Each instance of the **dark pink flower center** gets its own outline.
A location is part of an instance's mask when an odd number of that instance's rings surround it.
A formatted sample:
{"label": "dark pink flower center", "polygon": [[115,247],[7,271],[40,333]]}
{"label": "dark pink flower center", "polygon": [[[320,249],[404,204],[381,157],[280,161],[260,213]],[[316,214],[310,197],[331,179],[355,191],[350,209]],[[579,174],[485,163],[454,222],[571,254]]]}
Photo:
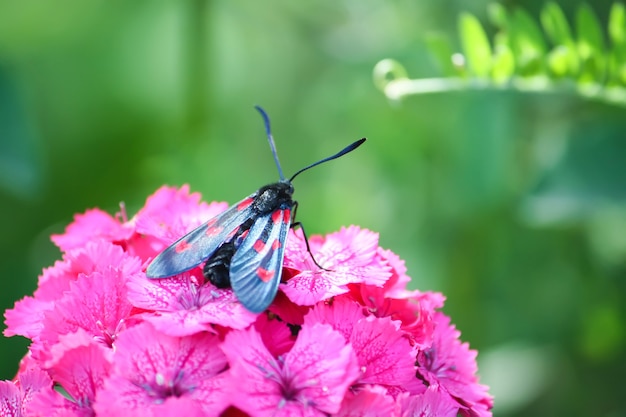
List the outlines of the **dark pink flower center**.
{"label": "dark pink flower center", "polygon": [[430,384],[427,372],[439,378],[443,378],[450,377],[449,371],[453,372],[457,371],[455,365],[448,365],[441,358],[437,358],[436,350],[435,346],[430,348],[420,351],[417,356],[415,365],[419,367],[416,372],[416,377],[424,382],[425,385],[429,386]]}
{"label": "dark pink flower center", "polygon": [[198,286],[191,283],[187,289],[178,294],[178,302],[182,309],[187,310],[196,310],[208,304],[220,295],[218,294],[212,286],[206,285]]}
{"label": "dark pink flower center", "polygon": [[267,369],[260,365],[259,368],[264,374],[265,378],[274,382],[279,388],[282,399],[281,404],[287,401],[295,401],[307,406],[311,406],[314,405],[313,401],[302,396],[302,391],[309,386],[315,384],[314,381],[304,386],[301,385],[296,382],[296,375],[284,361],[282,357],[280,357],[276,360],[272,360],[269,364],[271,369]]}
{"label": "dark pink flower center", "polygon": [[182,370],[180,371],[172,378],[166,378],[162,373],[157,373],[153,382],[138,385],[146,391],[149,396],[155,399],[155,401],[159,403],[170,397],[180,397],[194,389],[194,387],[185,383]]}
{"label": "dark pink flower center", "polygon": [[112,348],[117,336],[125,327],[125,322],[122,318],[117,324],[114,330],[109,330],[99,319],[96,323],[97,328],[101,334],[94,336],[94,339],[99,342],[110,348]]}

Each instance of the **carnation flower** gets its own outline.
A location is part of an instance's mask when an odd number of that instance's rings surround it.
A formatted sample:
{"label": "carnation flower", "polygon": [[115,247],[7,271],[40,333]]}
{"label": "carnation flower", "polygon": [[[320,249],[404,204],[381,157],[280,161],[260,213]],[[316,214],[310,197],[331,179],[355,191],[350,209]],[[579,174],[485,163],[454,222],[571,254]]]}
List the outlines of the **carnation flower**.
{"label": "carnation flower", "polygon": [[62,252],[62,259],[42,272],[36,291],[5,312],[5,336],[21,335],[32,341],[14,381],[0,381],[0,414],[10,416],[290,416],[491,416],[492,398],[477,379],[476,352],[460,340],[460,333],[440,310],[446,297],[439,293],[409,289],[410,279],[403,261],[391,251],[378,247],[378,234],[354,225],[324,236],[310,236],[310,254],[301,231],[290,231],[286,242],[282,278],[276,298],[266,311],[256,315],[244,308],[230,288],[217,288],[205,279],[200,266],[170,278],[149,280],[144,273],[149,262],[176,239],[226,209],[226,203],[206,203],[186,186],[160,188],[130,220],[124,212],[112,215],[94,208],[76,216],[64,233],[51,237]]}

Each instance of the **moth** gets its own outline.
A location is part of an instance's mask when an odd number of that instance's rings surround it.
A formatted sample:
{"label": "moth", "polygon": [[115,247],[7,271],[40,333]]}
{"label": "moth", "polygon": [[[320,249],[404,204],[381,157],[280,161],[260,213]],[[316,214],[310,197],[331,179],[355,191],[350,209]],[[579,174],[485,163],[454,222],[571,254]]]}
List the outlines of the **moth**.
{"label": "moth", "polygon": [[[267,137],[280,178],[278,182],[266,185],[180,238],[162,252],[151,262],[146,271],[147,277],[152,279],[167,278],[195,268],[204,262],[203,275],[218,288],[232,288],[238,300],[251,312],[260,313],[269,307],[276,295],[281,278],[285,244],[290,227],[303,226],[294,220],[298,203],[292,197],[294,190],[292,182],[299,174],[315,166],[340,157],[354,150],[365,142],[365,138],[356,141],[335,154],[302,168],[288,179],[284,176],[271,132],[269,116],[261,107],[255,106],[263,118]],[[305,235],[307,248],[315,264],[319,266],[312,255]]]}

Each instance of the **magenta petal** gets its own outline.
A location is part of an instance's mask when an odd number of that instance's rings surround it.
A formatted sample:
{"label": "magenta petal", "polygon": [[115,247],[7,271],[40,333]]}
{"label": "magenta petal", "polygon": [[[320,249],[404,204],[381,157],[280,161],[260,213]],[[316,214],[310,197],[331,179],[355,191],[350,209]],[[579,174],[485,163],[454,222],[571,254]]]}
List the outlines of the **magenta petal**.
{"label": "magenta petal", "polygon": [[95,272],[89,275],[83,275],[70,285],[70,290],[66,292],[63,298],[55,303],[55,309],[47,313],[44,320],[44,329],[41,336],[42,340],[45,344],[51,345],[56,343],[60,335],[71,333],[80,328],[85,330],[95,338],[105,345],[110,346],[129,315],[132,307],[127,301],[125,279],[121,272],[112,269],[105,273]]}
{"label": "magenta petal", "polygon": [[451,398],[449,394],[436,385],[431,385],[424,393],[412,396],[403,396],[399,398],[401,409],[401,417],[425,416],[448,417],[456,417],[461,408],[458,403]]}
{"label": "magenta petal", "polygon": [[286,295],[295,303],[301,305],[312,305],[318,302],[349,291],[348,284],[364,283],[382,287],[391,275],[391,269],[387,263],[377,255],[378,241],[378,234],[354,226],[350,226],[327,236],[324,240],[311,247],[313,255],[318,263],[327,269],[323,271],[312,262],[311,256],[307,251],[303,238],[295,233],[290,233],[285,253],[285,268],[301,271],[289,279],[281,288]]}
{"label": "magenta petal", "polygon": [[[274,358],[263,344],[260,334],[253,329],[232,332],[227,335],[222,347],[230,362],[233,388],[239,394],[233,397],[233,405],[255,416],[271,416],[280,413],[284,415],[322,415],[338,411],[346,391],[358,375],[357,362],[351,347],[340,334],[327,325],[317,324],[311,326],[303,326],[292,349],[282,357]],[[240,381],[247,381],[243,385]]]}
{"label": "magenta petal", "polygon": [[205,333],[184,337],[172,337],[159,332],[147,323],[143,323],[122,332],[115,344],[114,365],[109,378],[105,381],[103,389],[98,392],[94,406],[95,411],[107,415],[131,415],[143,411],[157,413],[165,402],[174,397],[200,405],[205,414],[216,415],[229,405],[225,395],[222,371],[226,369],[226,359],[218,347],[220,342],[217,336]]}
{"label": "magenta petal", "polygon": [[362,306],[346,297],[336,297],[331,305],[321,303],[315,306],[305,317],[305,323],[312,325],[316,323],[322,323],[329,324],[343,335],[346,341],[349,341],[352,335],[355,324],[360,320],[366,317]]}
{"label": "magenta petal", "polygon": [[348,393],[345,398],[340,411],[336,416],[339,417],[368,417],[393,416],[396,410],[396,403],[394,397],[387,394],[386,389],[380,386],[363,386],[357,393]]}
{"label": "magenta petal", "polygon": [[16,416],[20,416],[22,412],[22,394],[17,386],[11,381],[4,380],[0,382],[0,415],[9,417]]}
{"label": "magenta petal", "polygon": [[418,375],[431,385],[438,385],[461,403],[473,411],[486,409],[490,410],[493,404],[493,399],[488,393],[488,388],[478,383],[476,357],[478,352],[470,349],[468,343],[462,343],[459,339],[460,333],[450,322],[450,318],[438,311],[434,316],[435,328],[432,347],[420,350],[417,355]]}
{"label": "magenta petal", "polygon": [[59,343],[53,347],[57,351],[52,360],[47,363],[49,371],[55,382],[61,385],[79,404],[90,405],[95,399],[96,391],[102,387],[104,379],[108,376],[111,365],[112,352],[101,344],[96,343],[84,330],[80,329],[77,333],[72,334],[61,337]]}
{"label": "magenta petal", "polygon": [[275,319],[270,319],[265,315],[259,315],[257,320],[254,324],[255,329],[260,333],[264,344],[268,349],[272,356],[277,357],[284,354],[291,349],[295,341],[295,337],[291,333],[290,329],[284,321]]}
{"label": "magenta petal", "polygon": [[416,352],[405,332],[400,329],[400,322],[393,321],[389,318],[378,318],[374,316],[365,316],[363,307],[346,297],[337,297],[331,305],[317,305],[305,318],[305,324],[311,324],[316,322],[329,324],[343,335],[352,345],[357,356],[361,374],[358,383],[363,384],[377,384],[402,388],[414,382],[416,369],[414,364]]}
{"label": "magenta petal", "polygon": [[383,319],[370,316],[356,323],[350,340],[357,355],[362,372],[361,383],[403,387],[415,379],[415,351],[406,335],[399,330],[399,322],[393,322],[388,318]]}
{"label": "magenta petal", "polygon": [[28,369],[18,374],[15,381],[0,381],[0,416],[15,417],[20,417],[24,415],[29,415],[28,411],[34,398],[41,392],[52,388],[52,381],[46,372],[39,369]]}
{"label": "magenta petal", "polygon": [[4,331],[4,336],[9,336],[20,335],[32,339],[38,338],[43,328],[42,320],[46,311],[51,310],[54,306],[54,302],[50,301],[42,301],[28,296],[15,303],[14,309],[5,310],[5,323],[7,327]]}
{"label": "magenta petal", "polygon": [[73,223],[67,226],[64,234],[56,235],[52,235],[51,239],[62,251],[66,251],[83,246],[88,242],[101,239],[111,242],[118,242],[129,238],[133,232],[132,228],[123,225],[117,220],[107,213],[98,209],[91,209],[82,214],[76,215]]}
{"label": "magenta petal", "polygon": [[301,370],[298,380],[305,386],[315,382],[315,385],[304,389],[305,397],[311,399],[319,410],[329,413],[338,411],[345,393],[349,386],[355,381],[359,374],[357,359],[351,346],[347,344],[342,335],[327,325],[317,324],[311,326],[303,326],[293,347],[285,356],[285,364],[294,371]]}
{"label": "magenta petal", "polygon": [[160,406],[158,410],[153,413],[153,417],[206,417],[207,415],[200,404],[197,402],[183,398],[171,397],[164,401],[164,403]]}
{"label": "magenta petal", "polygon": [[235,329],[242,329],[253,323],[256,319],[256,315],[248,311],[237,299],[232,290],[224,290],[216,288],[210,284],[199,284],[194,275],[199,269],[195,269],[171,278],[154,280],[147,279],[144,274],[128,278],[128,299],[136,307],[146,310],[141,316],[160,330],[172,336],[182,336],[189,335],[206,330],[211,330],[212,324],[217,324]]}
{"label": "magenta petal", "polygon": [[200,201],[201,197],[199,193],[190,193],[188,184],[179,189],[172,187],[162,187],[147,199],[146,204],[131,221],[137,233],[163,239],[164,245],[156,251],[161,250],[178,238],[228,208],[227,203],[213,203],[209,204]]}

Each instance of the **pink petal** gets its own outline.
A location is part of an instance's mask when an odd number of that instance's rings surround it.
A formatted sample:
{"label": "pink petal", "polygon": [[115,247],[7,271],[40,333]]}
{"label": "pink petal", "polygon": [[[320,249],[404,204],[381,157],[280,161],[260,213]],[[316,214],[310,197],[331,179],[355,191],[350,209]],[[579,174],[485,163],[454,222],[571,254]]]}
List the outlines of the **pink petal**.
{"label": "pink petal", "polygon": [[74,217],[74,222],[67,226],[64,234],[56,235],[52,235],[51,239],[62,251],[66,251],[83,246],[88,242],[101,239],[111,242],[118,242],[129,238],[133,231],[132,229],[123,225],[117,220],[104,211],[97,209],[86,210],[85,214],[79,214]]}
{"label": "pink petal", "polygon": [[456,417],[458,412],[461,407],[446,392],[436,385],[432,385],[422,394],[411,396],[404,396],[399,399],[402,411],[401,417],[425,416],[450,417]]}
{"label": "pink petal", "polygon": [[6,310],[4,315],[6,327],[3,334],[8,337],[16,335],[20,335],[28,338],[32,340],[38,338],[43,328],[42,320],[46,311],[53,309],[54,305],[54,301],[42,301],[28,296],[15,303],[14,308]]}
{"label": "pink petal", "polygon": [[333,328],[341,333],[346,341],[349,341],[352,335],[355,324],[360,320],[366,317],[363,307],[354,301],[346,297],[336,297],[331,304],[325,304],[321,303],[315,306],[305,318],[305,323],[311,325],[318,323],[330,324]]}
{"label": "pink petal", "polygon": [[279,412],[283,415],[320,415],[337,412],[348,388],[358,375],[357,363],[352,349],[340,334],[327,325],[316,324],[312,326],[303,326],[292,349],[284,355],[284,359],[275,359],[264,345],[260,334],[254,329],[232,332],[227,335],[222,347],[230,362],[233,388],[239,394],[233,397],[233,405],[255,416],[271,416]]}
{"label": "pink petal", "polygon": [[15,381],[0,381],[0,416],[21,417],[26,413],[35,397],[42,391],[52,387],[52,382],[47,373],[39,369],[29,369],[18,374]]}
{"label": "pink petal", "polygon": [[213,324],[238,329],[246,328],[256,320],[256,315],[248,311],[237,299],[232,290],[228,289],[218,289],[209,283],[205,284],[198,283],[195,274],[200,275],[199,268],[165,279],[147,279],[143,274],[130,277],[128,283],[128,299],[136,307],[146,310],[141,316],[160,330],[172,336],[184,336],[211,329]]}
{"label": "pink petal", "polygon": [[363,307],[346,297],[336,297],[331,305],[317,305],[305,318],[305,324],[320,323],[327,323],[342,334],[352,345],[357,356],[361,373],[358,383],[363,384],[374,384],[403,387],[415,381],[415,358],[416,352],[405,332],[400,329],[400,323],[389,318],[379,318],[372,316],[365,316]]}
{"label": "pink petal", "polygon": [[228,406],[224,388],[224,372],[227,360],[218,347],[220,341],[216,336],[206,333],[183,337],[172,337],[159,332],[146,322],[121,332],[115,344],[114,367],[102,390],[98,392],[94,406],[95,411],[107,415],[127,415],[147,410],[152,413],[159,413],[162,405],[174,396],[200,405],[205,414],[216,415]]}
{"label": "pink petal", "polygon": [[295,339],[286,323],[275,319],[269,319],[267,315],[259,315],[257,321],[254,323],[254,327],[261,336],[264,344],[268,349],[272,356],[277,357],[284,354],[291,349],[295,341]]}
{"label": "pink petal", "polygon": [[189,193],[189,185],[184,185],[179,189],[172,187],[162,187],[146,200],[146,204],[130,222],[135,225],[136,233],[155,237],[164,241],[163,247],[155,249],[157,253],[181,236],[225,210],[229,206],[225,203],[213,203],[209,204],[200,201],[201,197],[199,193]]}
{"label": "pink petal", "polygon": [[11,381],[0,381],[0,415],[8,417],[20,417],[22,414],[22,395],[19,388]]}
{"label": "pink petal", "polygon": [[364,283],[381,286],[391,277],[390,268],[383,259],[377,256],[378,240],[378,234],[353,226],[346,228],[342,228],[339,232],[327,236],[323,243],[318,239],[311,249],[316,261],[328,270],[322,270],[313,263],[311,256],[306,250],[306,246],[302,237],[295,233],[289,235],[285,252],[285,267],[301,271],[281,286],[282,291],[295,303],[299,305],[312,305],[320,301],[348,292],[348,284]]}
{"label": "pink petal", "polygon": [[418,375],[430,385],[438,385],[472,411],[483,409],[490,410],[493,404],[493,399],[488,393],[488,387],[478,383],[476,358],[477,352],[470,349],[468,343],[463,343],[459,340],[460,332],[450,322],[450,318],[438,311],[433,318],[436,325],[433,335],[433,344],[431,348],[421,350],[417,355]]}
{"label": "pink petal", "polygon": [[367,417],[390,416],[395,415],[396,407],[395,399],[391,395],[387,395],[385,388],[380,386],[364,386],[356,393],[348,393],[345,398],[340,411],[335,415],[338,417]]}
{"label": "pink petal", "polygon": [[404,332],[400,331],[399,324],[388,318],[378,318],[371,316],[356,322],[350,341],[357,355],[362,374],[359,382],[367,384],[377,384],[391,386],[403,386],[415,379],[415,352]]}
{"label": "pink petal", "polygon": [[95,399],[96,391],[102,387],[104,379],[108,376],[112,358],[112,352],[101,344],[95,342],[86,331],[80,329],[75,333],[61,336],[57,345],[53,346],[54,353],[52,358],[46,365],[55,382],[59,384],[77,401],[88,409]]}
{"label": "pink petal", "polygon": [[294,325],[302,325],[304,321],[304,316],[310,311],[310,307],[306,306],[298,305],[293,302],[281,291],[279,291],[273,303],[269,306],[269,311],[274,314],[287,323]]}
{"label": "pink petal", "polygon": [[405,263],[398,255],[389,250],[378,248],[377,255],[383,263],[385,263],[391,267],[391,276],[384,286],[385,288],[385,296],[393,298],[401,298],[411,278],[406,274],[407,270]]}
{"label": "pink petal", "polygon": [[357,361],[353,349],[340,334],[327,325],[316,324],[312,326],[303,326],[293,347],[285,356],[285,364],[299,374],[302,384],[305,385],[315,381],[316,385],[305,389],[305,397],[311,399],[317,409],[329,413],[337,412],[340,406],[346,391],[359,375]]}
{"label": "pink petal", "polygon": [[33,346],[33,350],[41,353],[44,358],[49,354],[49,347],[56,343],[61,335],[75,332],[79,329],[83,329],[106,346],[111,346],[117,334],[125,325],[125,320],[129,317],[132,307],[127,300],[125,278],[120,271],[111,269],[105,273],[95,272],[89,275],[83,274],[74,282],[70,283],[70,290],[66,292],[62,299],[56,302],[54,310],[47,312],[43,321],[44,328],[41,334],[41,340]]}

